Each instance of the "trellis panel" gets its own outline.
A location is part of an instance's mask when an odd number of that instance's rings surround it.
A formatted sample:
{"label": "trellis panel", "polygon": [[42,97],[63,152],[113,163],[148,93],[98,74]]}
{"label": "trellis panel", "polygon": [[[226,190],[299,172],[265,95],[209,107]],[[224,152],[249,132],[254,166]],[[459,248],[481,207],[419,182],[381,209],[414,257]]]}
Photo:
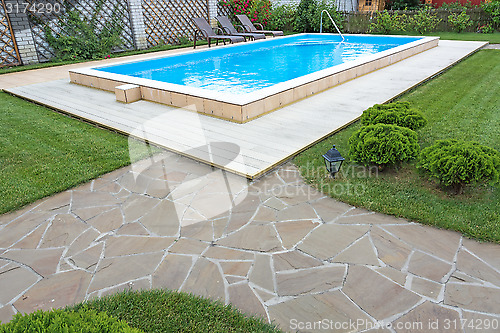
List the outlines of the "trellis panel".
{"label": "trellis panel", "polygon": [[0,56],[1,62],[0,67],[9,66],[13,66],[21,64],[21,61],[15,38],[12,27],[4,0],[1,0],[0,7]]}
{"label": "trellis panel", "polygon": [[203,17],[209,19],[208,0],[143,0],[142,3],[147,42],[149,47],[164,44],[178,44],[181,38],[187,38],[192,39],[195,29],[194,25],[191,18],[196,17]]}
{"label": "trellis panel", "polygon": [[[65,12],[67,8],[78,11],[81,17],[89,20],[96,15],[96,21],[101,23],[97,25],[99,29],[103,28],[105,23],[112,18],[114,11],[118,11],[118,15],[121,19],[121,23],[123,28],[121,36],[122,44],[117,48],[120,50],[133,49],[135,46],[129,10],[128,0],[49,0],[53,5],[59,4],[61,11],[57,13],[44,11],[37,11],[35,6],[31,6],[39,2],[39,0],[24,0],[29,6],[27,12],[33,38],[39,61],[43,62],[48,60],[54,56],[54,52],[47,43],[44,28],[49,27],[53,34],[64,32],[61,23],[61,17]],[[95,10],[100,2],[102,5],[102,10],[96,14]]]}

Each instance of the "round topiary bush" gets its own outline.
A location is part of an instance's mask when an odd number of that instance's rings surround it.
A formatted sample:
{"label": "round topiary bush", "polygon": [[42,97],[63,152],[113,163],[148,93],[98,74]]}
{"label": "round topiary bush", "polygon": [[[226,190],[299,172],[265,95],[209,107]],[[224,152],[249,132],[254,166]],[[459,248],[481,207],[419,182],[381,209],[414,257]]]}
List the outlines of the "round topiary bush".
{"label": "round topiary bush", "polygon": [[498,183],[500,171],[500,156],[499,152],[489,147],[480,144],[476,142],[468,142],[461,140],[439,140],[433,145],[422,150],[419,167],[427,172],[445,186],[453,186],[457,194],[462,193],[465,185],[470,183],[485,182],[489,181]]}
{"label": "round topiary bush", "polygon": [[380,123],[385,124],[391,124],[409,128],[413,130],[419,129],[426,125],[427,121],[425,117],[420,112],[415,109],[412,109],[409,102],[393,102],[395,103],[383,104],[377,104],[364,111],[361,117],[361,121],[363,125],[371,125]]}
{"label": "round topiary bush", "polygon": [[44,311],[40,310],[26,315],[18,314],[7,324],[0,325],[0,333],[35,332],[46,333],[63,333],[81,332],[96,333],[107,332],[138,333],[143,331],[135,328],[131,328],[126,322],[118,320],[109,316],[104,312],[99,313],[94,310],[83,309],[75,312],[62,310]]}
{"label": "round topiary bush", "polygon": [[372,164],[376,164],[382,169],[385,165],[394,164],[412,159],[418,156],[419,148],[417,141],[417,135],[413,130],[395,125],[377,124],[362,127],[351,136],[349,140],[350,148],[349,153],[351,159],[365,165]]}

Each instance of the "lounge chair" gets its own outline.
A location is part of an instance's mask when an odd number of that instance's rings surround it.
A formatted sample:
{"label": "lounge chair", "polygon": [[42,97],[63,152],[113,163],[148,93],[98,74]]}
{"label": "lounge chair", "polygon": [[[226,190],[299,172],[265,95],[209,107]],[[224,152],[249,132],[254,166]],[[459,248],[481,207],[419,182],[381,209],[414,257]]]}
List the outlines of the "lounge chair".
{"label": "lounge chair", "polygon": [[245,28],[247,32],[260,33],[272,35],[274,37],[279,36],[283,36],[283,31],[273,31],[263,30],[263,26],[258,23],[254,23],[259,26],[260,26],[260,29],[257,29],[251,21],[246,15],[236,15],[236,16],[240,22],[241,22],[243,27]]}
{"label": "lounge chair", "polygon": [[[240,25],[236,25],[236,29],[233,25],[227,16],[217,16],[215,17],[222,27],[222,28],[227,34],[232,35],[241,36],[245,38],[245,39],[248,38],[252,40],[263,39],[265,39],[265,35],[260,33],[253,33],[245,32],[245,29]],[[242,32],[238,32],[237,28],[240,27],[241,31]]]}
{"label": "lounge chair", "polygon": [[[208,47],[210,47],[212,39],[216,40],[216,46],[219,40],[223,40],[225,46],[225,41],[228,40],[232,43],[245,41],[245,37],[237,36],[225,35],[222,29],[218,28],[212,28],[204,18],[197,18],[192,18],[192,20],[198,29],[195,31],[194,40],[194,48],[196,48],[196,42],[198,35],[198,33],[208,41]],[[214,29],[217,31],[221,31],[221,35],[214,33]]]}

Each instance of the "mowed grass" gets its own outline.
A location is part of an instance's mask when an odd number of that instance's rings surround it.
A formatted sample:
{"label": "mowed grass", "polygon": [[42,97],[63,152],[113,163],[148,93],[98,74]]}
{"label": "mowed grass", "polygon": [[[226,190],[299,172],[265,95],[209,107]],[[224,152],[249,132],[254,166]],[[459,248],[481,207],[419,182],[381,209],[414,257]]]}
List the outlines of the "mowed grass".
{"label": "mowed grass", "polygon": [[0,214],[19,208],[36,200],[70,188],[131,163],[130,155],[135,160],[142,158],[156,151],[135,140],[129,140],[124,136],[68,117],[43,107],[0,92],[0,194]]}
{"label": "mowed grass", "polygon": [[[308,181],[333,197],[348,203],[430,225],[460,232],[469,237],[479,240],[500,243],[500,185],[490,185],[468,186],[464,194],[457,196],[451,190],[439,186],[416,168],[416,162],[405,164],[399,168],[378,172],[374,167],[368,171],[349,160],[349,148],[348,139],[361,125],[357,122],[304,152],[295,158],[295,163],[300,167],[302,174]],[[483,50],[475,54],[439,76],[400,98],[400,100],[409,101],[423,112],[429,121],[427,126],[418,131],[420,147],[425,148],[439,139],[453,138],[477,141],[500,151],[500,85],[498,79],[500,75],[500,50]],[[341,174],[334,180],[327,179],[321,155],[331,148],[332,143],[336,145],[339,150],[348,160],[342,167]]]}
{"label": "mowed grass", "polygon": [[471,32],[464,32],[460,33],[452,32],[430,32],[425,35],[432,36],[439,36],[443,40],[452,40],[475,41],[481,41],[488,42],[492,44],[496,44],[500,43],[500,32],[497,32],[486,34]]}
{"label": "mowed grass", "polygon": [[146,291],[138,291],[124,292],[112,295],[67,308],[69,310],[78,310],[86,307],[100,312],[104,311],[109,315],[118,319],[125,321],[132,327],[140,329],[146,332],[263,332],[282,332],[275,327],[266,323],[261,318],[247,317],[233,307],[196,296],[184,293],[165,290],[150,290]]}

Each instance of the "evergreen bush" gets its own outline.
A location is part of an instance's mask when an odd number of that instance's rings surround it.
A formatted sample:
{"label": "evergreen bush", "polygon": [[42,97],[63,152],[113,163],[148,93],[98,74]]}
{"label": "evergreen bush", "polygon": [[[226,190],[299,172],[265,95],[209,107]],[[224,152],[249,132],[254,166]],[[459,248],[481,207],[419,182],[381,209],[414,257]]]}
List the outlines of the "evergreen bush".
{"label": "evergreen bush", "polygon": [[377,104],[364,111],[361,117],[361,121],[363,125],[371,125],[380,123],[396,125],[414,130],[421,128],[426,125],[427,121],[425,117],[417,110],[410,108],[410,102],[393,102],[395,103],[381,104]]}

